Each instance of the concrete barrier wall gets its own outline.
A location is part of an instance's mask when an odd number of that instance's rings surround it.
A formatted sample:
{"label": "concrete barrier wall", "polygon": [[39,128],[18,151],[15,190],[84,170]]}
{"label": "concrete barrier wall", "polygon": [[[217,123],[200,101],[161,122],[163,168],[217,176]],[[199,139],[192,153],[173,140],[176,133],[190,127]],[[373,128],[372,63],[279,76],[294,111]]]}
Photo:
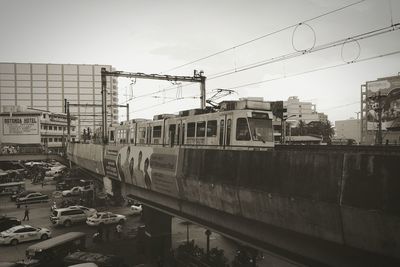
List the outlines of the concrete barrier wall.
{"label": "concrete barrier wall", "polygon": [[67,149],[68,158],[73,162],[78,165],[88,170],[98,174],[104,176],[105,172],[104,173],[103,160],[104,149],[103,145],[91,144],[69,143]]}
{"label": "concrete barrier wall", "polygon": [[[176,152],[177,166],[176,183],[179,189],[175,197],[228,213],[329,241],[400,258],[400,153],[375,153],[370,149],[366,152],[349,150],[331,151],[321,149],[314,151],[303,148],[287,150],[281,149],[273,151],[241,151],[206,149],[188,149],[182,148]],[[104,176],[103,161],[103,149],[102,145],[84,144],[71,144],[68,148],[69,157],[77,164],[93,172]]]}
{"label": "concrete barrier wall", "polygon": [[389,255],[400,258],[400,156],[392,155],[379,155],[345,154],[345,164],[343,170],[343,182],[341,196],[341,207],[345,240],[346,244],[357,247]]}
{"label": "concrete barrier wall", "polygon": [[181,196],[188,200],[229,213],[338,243],[400,258],[400,157],[397,153],[392,155],[353,153],[326,151],[272,151],[264,152],[201,150],[187,149],[182,152],[183,163],[178,177],[182,185]]}

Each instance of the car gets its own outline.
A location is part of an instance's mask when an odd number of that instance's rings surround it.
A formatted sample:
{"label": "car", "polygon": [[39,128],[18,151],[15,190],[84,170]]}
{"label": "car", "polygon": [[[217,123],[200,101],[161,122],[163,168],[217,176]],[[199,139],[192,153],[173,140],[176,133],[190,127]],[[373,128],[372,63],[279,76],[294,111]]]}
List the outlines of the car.
{"label": "car", "polygon": [[96,214],[97,212],[97,210],[93,208],[89,208],[84,206],[78,205],[72,205],[74,206],[70,206],[67,208],[75,209],[79,209],[85,212],[85,214],[89,217],[90,217]]}
{"label": "car", "polygon": [[98,253],[91,252],[77,251],[66,256],[63,260],[66,265],[71,266],[73,265],[71,264],[88,263],[95,263],[97,267],[98,266],[105,267],[118,267],[127,266],[123,264],[123,258],[118,256],[112,255],[105,255]]}
{"label": "car", "polygon": [[31,193],[35,193],[35,191],[34,191],[26,190],[28,191],[23,191],[19,193],[14,194],[10,196],[11,201],[16,201],[17,198],[24,197],[29,194]]}
{"label": "car", "polygon": [[75,208],[71,208],[67,207],[69,208],[54,209],[50,217],[50,221],[55,225],[62,225],[66,227],[68,227],[74,224],[78,223],[85,222],[89,216],[81,209]]}
{"label": "car", "polygon": [[66,190],[62,191],[62,195],[67,197],[75,195],[79,195],[83,190],[83,187],[79,186],[76,186],[70,189],[71,190]]}
{"label": "car", "polygon": [[12,227],[15,226],[20,225],[22,221],[14,217],[2,216],[0,216],[0,232],[3,231],[7,230]]}
{"label": "car", "polygon": [[45,240],[51,237],[51,232],[49,229],[45,228],[34,227],[29,225],[18,225],[0,233],[0,244],[5,244],[16,245],[20,243],[35,240]]}
{"label": "car", "polygon": [[44,202],[48,202],[49,198],[48,195],[47,195],[37,192],[33,193],[31,193],[23,197],[21,197],[17,198],[16,202],[17,208],[20,208],[21,205],[27,204],[31,204]]}
{"label": "car", "polygon": [[135,205],[131,205],[130,208],[130,209],[132,213],[131,213],[132,215],[141,214],[142,212],[142,204],[133,204]]}
{"label": "car", "polygon": [[109,224],[121,224],[125,223],[127,219],[126,216],[109,212],[99,212],[94,215],[90,217],[86,220],[86,223],[90,226],[99,226]]}

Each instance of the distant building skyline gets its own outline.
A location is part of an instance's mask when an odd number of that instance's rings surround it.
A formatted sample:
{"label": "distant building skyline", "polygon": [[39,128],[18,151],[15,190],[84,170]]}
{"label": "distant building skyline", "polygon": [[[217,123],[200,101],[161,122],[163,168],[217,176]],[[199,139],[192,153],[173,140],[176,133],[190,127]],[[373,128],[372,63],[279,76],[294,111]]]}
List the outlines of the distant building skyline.
{"label": "distant building skyline", "polygon": [[[65,112],[64,99],[79,106],[70,106],[70,114],[77,117],[76,126],[79,140],[79,134],[82,134],[83,130],[89,127],[92,131],[96,128],[101,126],[101,107],[94,105],[101,105],[101,78],[100,71],[103,66],[109,71],[113,69],[111,65],[66,64],[19,63],[5,62],[0,62],[0,106],[19,105],[57,113],[61,113]],[[108,93],[107,95],[108,105],[118,104],[118,81],[114,78],[107,77],[107,85]],[[109,108],[108,113],[108,123],[118,123],[118,108]]]}

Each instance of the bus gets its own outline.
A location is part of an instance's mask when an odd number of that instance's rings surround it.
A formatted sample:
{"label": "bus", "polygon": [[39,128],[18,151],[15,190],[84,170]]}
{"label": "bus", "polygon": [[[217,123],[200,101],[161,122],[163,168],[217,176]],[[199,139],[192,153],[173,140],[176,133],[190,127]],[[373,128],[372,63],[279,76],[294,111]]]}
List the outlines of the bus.
{"label": "bus", "polygon": [[86,243],[86,234],[82,232],[68,232],[68,233],[61,235],[55,237],[41,242],[36,244],[32,245],[26,249],[26,253],[27,261],[31,262],[35,261],[38,263],[46,263],[46,266],[53,266],[62,265],[62,259],[68,254],[76,251],[85,249]]}

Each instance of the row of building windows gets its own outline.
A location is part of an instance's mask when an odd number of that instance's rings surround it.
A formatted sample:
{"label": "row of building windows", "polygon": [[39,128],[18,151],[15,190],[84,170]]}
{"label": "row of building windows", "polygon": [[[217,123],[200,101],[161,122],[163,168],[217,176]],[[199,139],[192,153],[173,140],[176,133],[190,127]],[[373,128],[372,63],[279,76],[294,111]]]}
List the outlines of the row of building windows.
{"label": "row of building windows", "polygon": [[62,139],[64,138],[41,138],[41,143],[53,143],[53,142],[57,143],[58,142],[62,142]]}
{"label": "row of building windows", "polygon": [[104,67],[109,71],[111,70],[111,66],[91,65],[81,65],[67,64],[63,65],[53,64],[24,64],[4,63],[0,63],[0,73],[10,74],[15,72],[23,74],[35,73],[36,74],[66,74],[77,75],[75,74],[84,75],[91,75],[101,73],[101,68]]}
{"label": "row of building windows", "polygon": [[[45,125],[41,125],[41,129],[44,130],[56,130],[58,129],[60,131],[67,131],[66,126],[59,126]],[[75,131],[75,126],[72,126],[71,129],[71,131]]]}

